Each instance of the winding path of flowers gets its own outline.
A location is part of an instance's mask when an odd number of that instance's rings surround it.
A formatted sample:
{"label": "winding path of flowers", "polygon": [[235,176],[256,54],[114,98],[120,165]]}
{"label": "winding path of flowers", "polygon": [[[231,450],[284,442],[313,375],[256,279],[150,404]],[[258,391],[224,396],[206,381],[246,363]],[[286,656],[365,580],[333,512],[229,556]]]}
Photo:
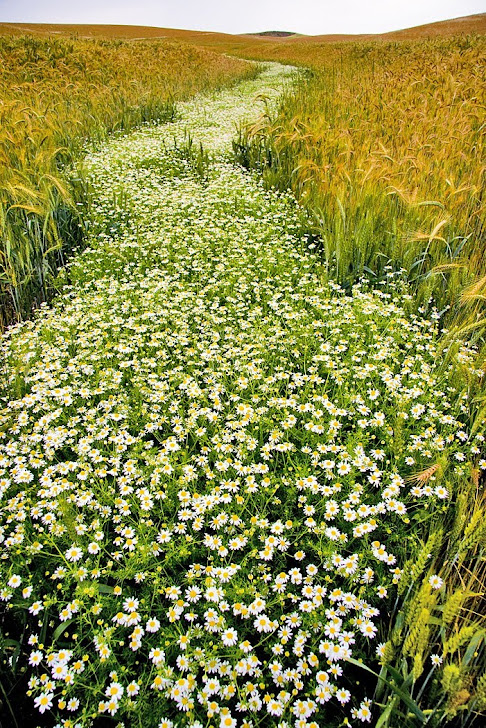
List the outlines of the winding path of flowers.
{"label": "winding path of flowers", "polygon": [[[460,463],[473,446],[460,422],[467,403],[458,398],[435,358],[436,325],[406,313],[408,303],[398,278],[391,273],[383,290],[370,293],[358,285],[350,295],[324,280],[318,257],[303,232],[302,215],[290,195],[265,191],[258,179],[231,163],[229,156],[235,121],[258,113],[257,91],[275,100],[290,71],[270,64],[258,79],[206,99],[182,104],[180,121],[113,140],[87,158],[94,199],[88,218],[91,245],[69,267],[70,284],[50,308],[4,336],[0,455],[2,578],[0,596],[13,618],[27,623],[29,691],[47,726],[52,711],[58,726],[87,726],[109,715],[128,728],[291,726],[313,728],[348,719],[369,722],[373,710],[362,675],[346,661],[349,656],[371,660],[382,635],[379,610],[394,596],[413,514],[439,507],[449,496],[444,486],[407,484],[406,476],[431,464],[440,453]],[[207,166],[196,156],[200,141],[213,160]]]}

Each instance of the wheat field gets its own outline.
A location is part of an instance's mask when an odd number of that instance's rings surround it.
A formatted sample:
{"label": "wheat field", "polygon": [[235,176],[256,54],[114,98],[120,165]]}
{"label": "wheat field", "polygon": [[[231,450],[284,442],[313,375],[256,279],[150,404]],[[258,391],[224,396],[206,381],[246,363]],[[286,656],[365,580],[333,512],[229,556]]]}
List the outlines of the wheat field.
{"label": "wheat field", "polygon": [[294,36],[280,38],[129,26],[73,26],[0,24],[0,33],[31,34],[36,37],[74,34],[78,37],[131,39],[138,46],[140,39],[171,39],[244,58],[279,61],[309,69],[306,80],[284,98],[278,114],[266,115],[240,135],[237,145],[240,162],[261,169],[267,183],[282,189],[290,187],[313,217],[312,232],[322,239],[325,265],[346,286],[364,274],[378,280],[387,265],[404,269],[415,290],[417,305],[426,307],[432,296],[441,309],[449,308],[447,324],[480,342],[484,331],[484,299],[486,283],[484,215],[485,129],[483,124],[485,101],[486,13],[373,36]]}
{"label": "wheat field", "polygon": [[322,240],[324,262],[330,273],[348,285],[364,274],[378,281],[387,265],[405,269],[408,279],[414,284],[419,305],[425,305],[432,295],[441,309],[451,305],[455,321],[462,320],[467,308],[467,324],[474,327],[482,318],[480,301],[484,293],[486,268],[484,216],[485,148],[484,106],[486,101],[485,66],[486,42],[483,36],[385,43],[353,43],[316,46],[299,42],[285,46],[285,57],[305,58],[314,71],[296,92],[285,97],[277,115],[263,115],[257,123],[243,131],[237,148],[242,163],[260,168],[268,184],[282,188],[291,187],[313,218],[313,230]]}
{"label": "wheat field", "polygon": [[53,273],[65,260],[66,253],[80,243],[81,237],[75,202],[82,193],[83,181],[79,176],[69,181],[65,171],[79,157],[86,142],[102,139],[110,132],[125,132],[148,121],[163,121],[174,117],[174,102],[200,91],[206,91],[254,74],[255,70],[245,62],[174,41],[158,40],[134,44],[121,40],[88,40],[21,36],[0,38],[0,327],[29,315],[33,304],[45,300]]}

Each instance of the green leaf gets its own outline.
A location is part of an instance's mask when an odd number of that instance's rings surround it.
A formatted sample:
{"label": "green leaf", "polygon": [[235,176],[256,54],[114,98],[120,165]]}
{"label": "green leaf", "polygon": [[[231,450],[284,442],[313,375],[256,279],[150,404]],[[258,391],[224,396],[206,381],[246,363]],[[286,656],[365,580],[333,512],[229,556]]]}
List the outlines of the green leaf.
{"label": "green leaf", "polygon": [[382,666],[379,675],[379,681],[375,691],[375,695],[374,697],[375,701],[379,701],[381,698],[383,694],[384,690],[384,684],[383,680],[386,674],[386,668],[383,664]]}
{"label": "green leaf", "polygon": [[376,724],[375,728],[385,728],[385,727],[392,712],[396,706],[399,697],[395,695],[388,703],[387,707],[386,707]]}
{"label": "green leaf", "polygon": [[20,647],[20,643],[18,640],[10,639],[4,639],[2,644],[6,647],[11,647],[15,648]]}
{"label": "green leaf", "polygon": [[55,643],[60,636],[66,631],[74,620],[74,618],[72,618],[60,624],[56,629],[53,634],[52,643],[55,644]]}
{"label": "green leaf", "polygon": [[403,674],[397,670],[392,666],[388,664],[386,665],[385,666],[385,670],[389,672],[391,676],[396,682],[399,686],[403,686],[401,685],[405,682],[405,678]]}
{"label": "green leaf", "polygon": [[113,594],[115,588],[104,584],[99,584],[98,587],[98,592],[104,594]]}
{"label": "green leaf", "polygon": [[[425,717],[423,713],[411,697],[411,696],[402,690],[396,685],[388,681],[377,673],[353,658],[347,658],[346,661],[354,665],[363,669],[372,674],[377,678],[385,683],[405,704],[410,711],[419,719],[421,723],[425,723]],[[390,666],[386,666],[388,671]],[[403,683],[403,676],[402,681]]]}
{"label": "green leaf", "polygon": [[468,647],[462,661],[463,665],[468,665],[476,653],[479,646],[484,639],[486,634],[485,630],[481,630],[476,633],[472,638],[469,643]]}

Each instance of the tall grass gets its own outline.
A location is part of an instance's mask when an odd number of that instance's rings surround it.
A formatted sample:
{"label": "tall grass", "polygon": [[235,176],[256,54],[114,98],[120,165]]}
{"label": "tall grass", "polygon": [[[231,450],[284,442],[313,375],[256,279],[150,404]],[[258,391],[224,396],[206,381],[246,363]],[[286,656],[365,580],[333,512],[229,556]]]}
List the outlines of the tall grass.
{"label": "tall grass", "polygon": [[[384,728],[449,725],[468,726],[479,724],[486,708],[485,611],[485,585],[486,503],[477,468],[471,468],[469,474],[462,478],[453,500],[440,516],[430,516],[428,532],[418,541],[416,533],[410,535],[409,542],[416,541],[413,556],[404,565],[389,623],[381,634],[385,639],[379,650],[382,667],[376,681],[375,701],[383,708],[377,726]],[[451,471],[440,462],[420,472],[414,479],[417,487],[425,487],[450,481]]]}
{"label": "tall grass", "polygon": [[294,92],[286,96],[277,115],[264,115],[257,123],[242,130],[236,146],[240,162],[261,169],[268,184],[281,188],[291,187],[311,214],[313,231],[322,238],[324,261],[330,273],[349,286],[364,273],[377,280],[388,264],[404,269],[415,288],[420,305],[434,295],[439,307],[454,306],[456,315],[465,310],[459,294],[469,286],[468,310],[475,322],[484,299],[484,276],[486,272],[485,204],[484,195],[486,127],[484,123],[486,39],[480,36],[397,43],[287,44],[281,51],[299,61],[311,55],[312,75]]}
{"label": "tall grass", "polygon": [[241,61],[172,41],[140,42],[19,37],[0,38],[0,328],[27,315],[33,304],[46,299],[52,274],[63,260],[67,251],[80,243],[80,230],[75,201],[83,185],[82,180],[68,181],[62,171],[77,157],[87,139],[103,138],[107,133],[118,130],[126,131],[143,122],[169,120],[175,115],[174,102],[193,93],[217,87],[253,73],[254,69]]}

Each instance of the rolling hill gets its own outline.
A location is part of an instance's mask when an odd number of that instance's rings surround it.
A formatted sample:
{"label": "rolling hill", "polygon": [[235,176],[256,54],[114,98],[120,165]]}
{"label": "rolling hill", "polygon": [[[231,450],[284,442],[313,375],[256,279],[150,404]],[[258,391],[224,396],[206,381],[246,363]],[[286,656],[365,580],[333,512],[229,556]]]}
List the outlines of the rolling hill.
{"label": "rolling hill", "polygon": [[237,35],[213,32],[129,25],[111,25],[12,23],[0,23],[0,35],[19,35],[28,34],[45,36],[54,35],[74,35],[81,38],[116,38],[136,40],[149,39],[172,39],[215,47],[231,45],[233,49],[251,42],[266,45],[271,41],[279,44],[341,42],[367,40],[408,40],[467,34],[486,34],[486,13],[482,13],[379,34],[352,35],[348,34],[325,34],[306,36],[286,31],[267,31]]}

